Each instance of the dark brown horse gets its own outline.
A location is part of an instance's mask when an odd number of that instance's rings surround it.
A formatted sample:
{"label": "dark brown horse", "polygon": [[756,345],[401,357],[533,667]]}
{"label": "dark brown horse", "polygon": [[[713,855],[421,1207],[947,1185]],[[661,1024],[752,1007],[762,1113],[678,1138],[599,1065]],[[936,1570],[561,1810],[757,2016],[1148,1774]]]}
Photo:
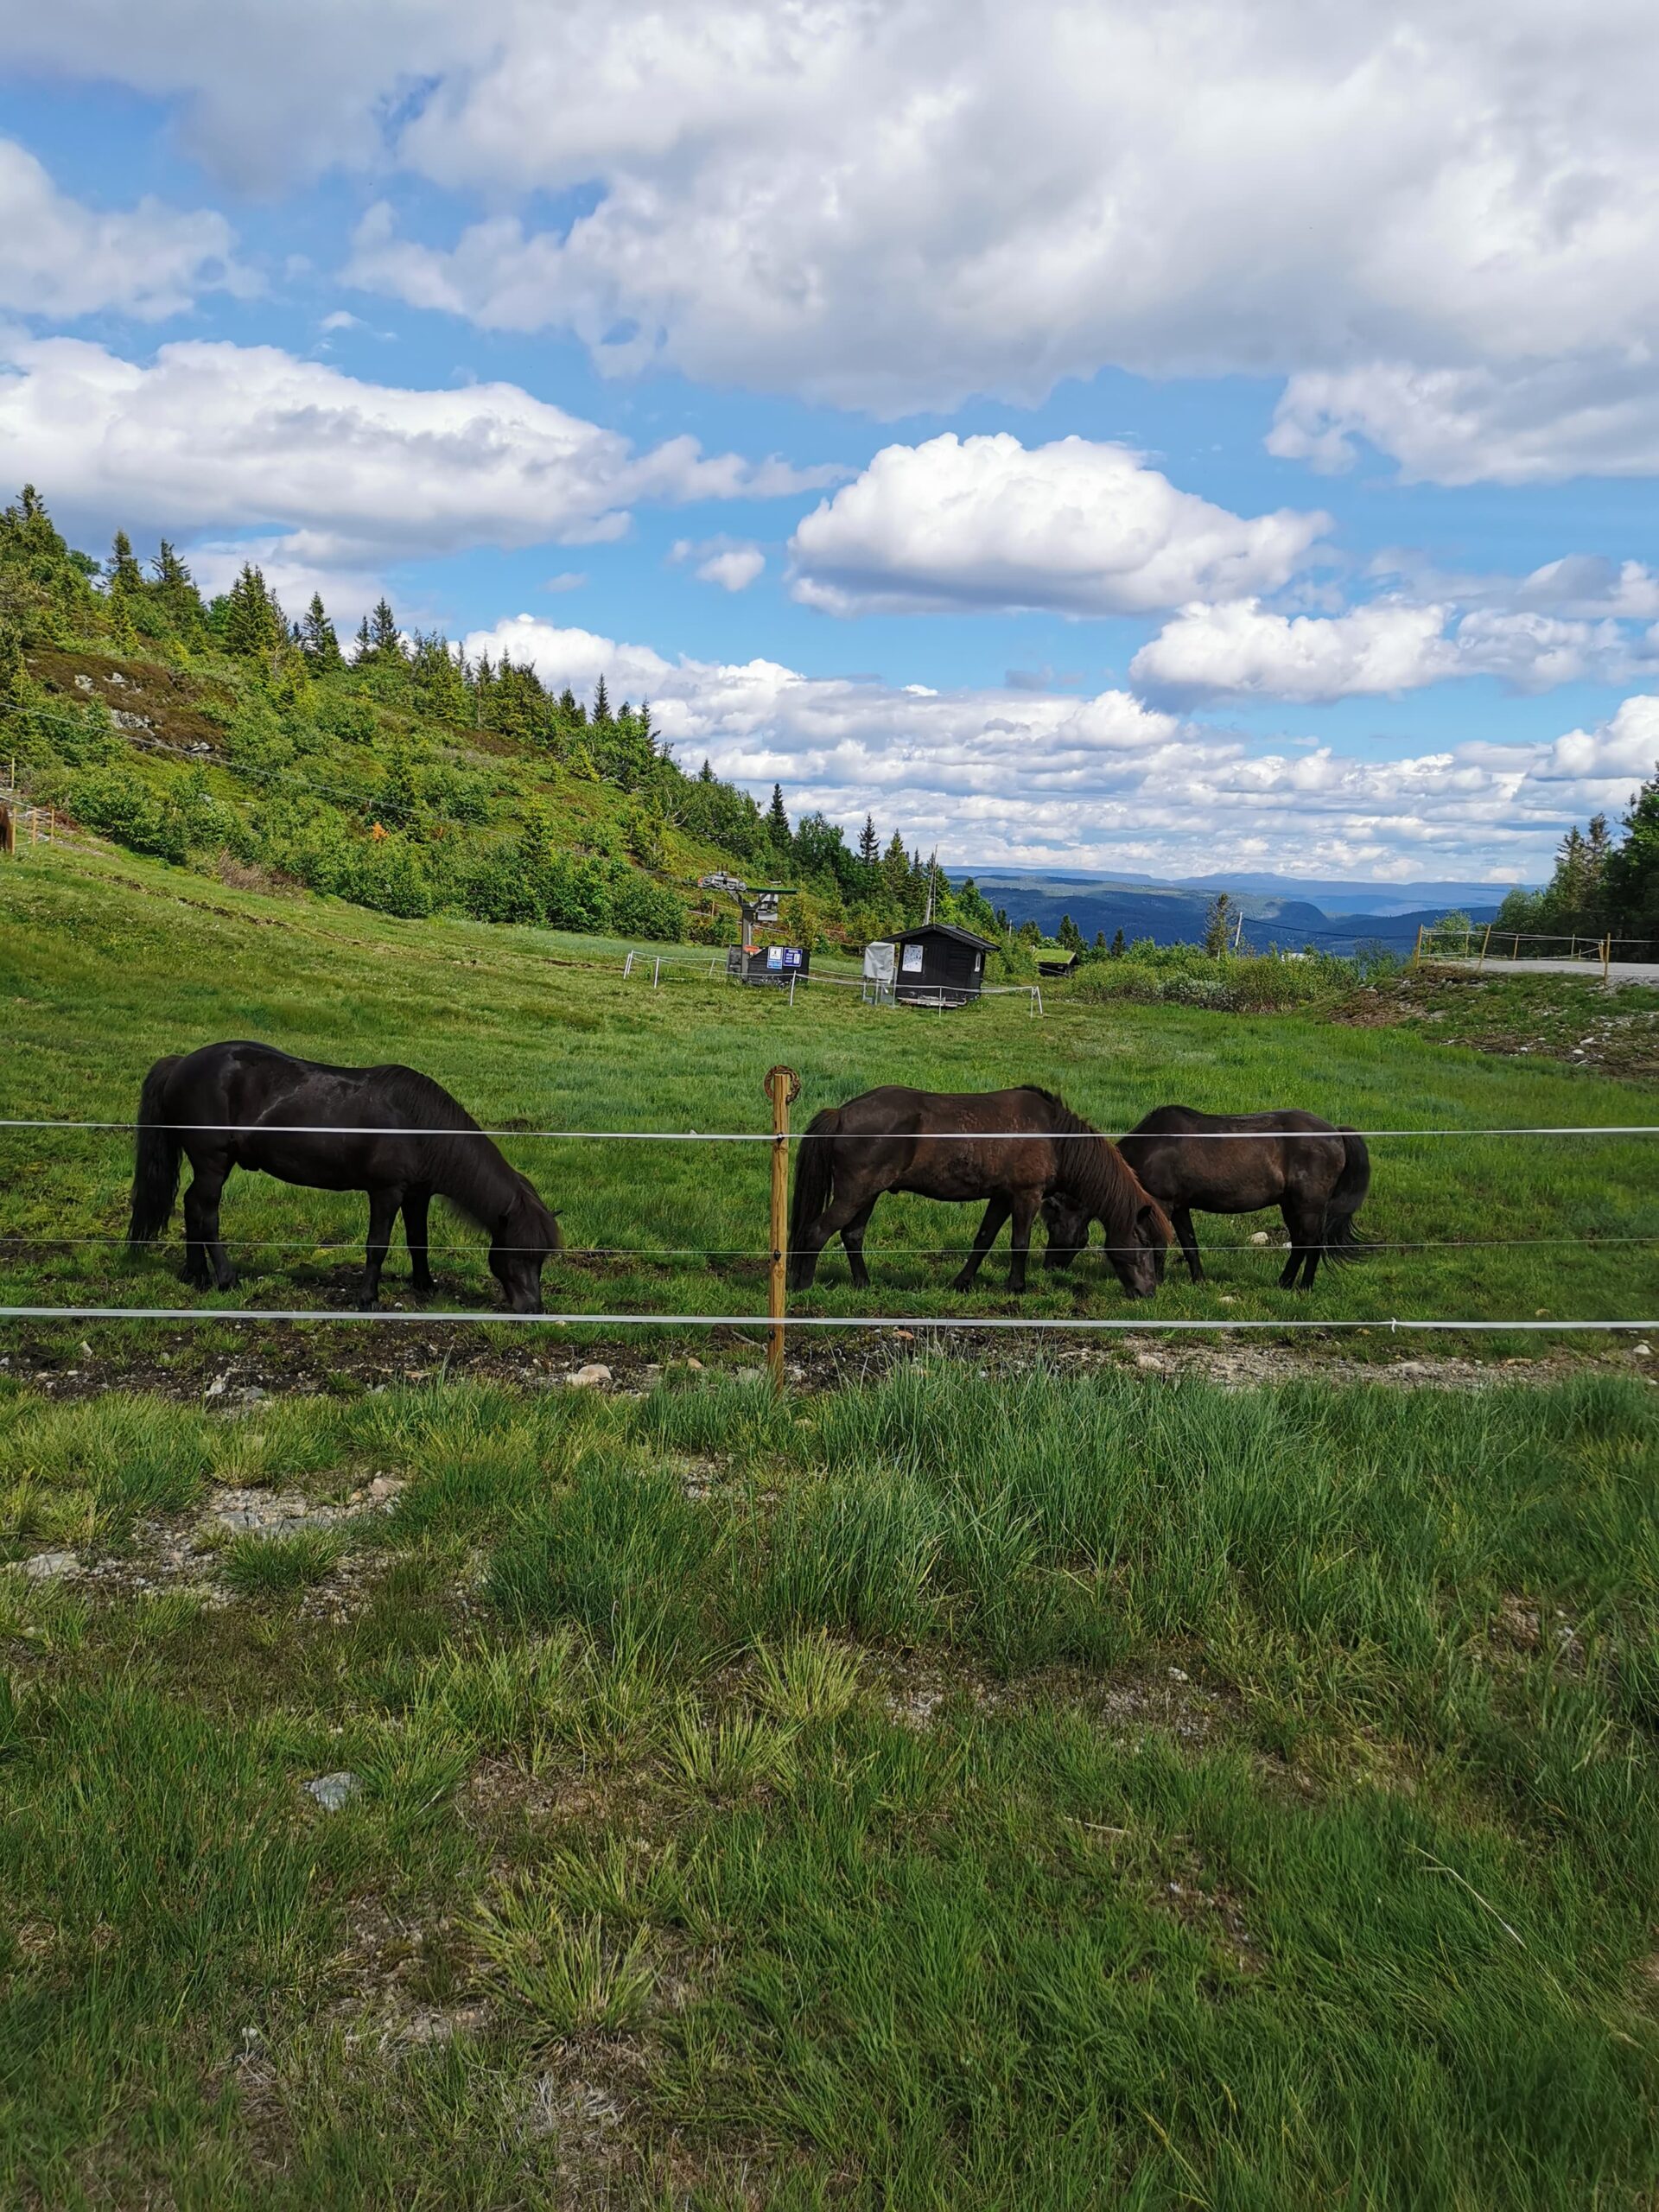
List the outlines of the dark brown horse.
{"label": "dark brown horse", "polygon": [[237,1278],[219,1236],[219,1206],[225,1181],[237,1166],[313,1188],[367,1191],[371,1211],[362,1304],[373,1307],[396,1218],[402,1211],[416,1294],[434,1289],[428,1258],[428,1209],[433,1196],[442,1197],[491,1235],[490,1266],[514,1313],[541,1312],[540,1280],[546,1255],[563,1248],[557,1219],[456,1100],[433,1080],[407,1067],[341,1068],[306,1061],[257,1043],[224,1043],[156,1062],[142,1086],[129,1241],[136,1245],[156,1238],[171,1215],[183,1155],[194,1172],[185,1198],[187,1282],[228,1290]]}
{"label": "dark brown horse", "polygon": [[[1370,1155],[1362,1137],[1307,1113],[1290,1109],[1249,1116],[1212,1116],[1175,1104],[1158,1108],[1119,1142],[1119,1149],[1146,1190],[1168,1210],[1194,1283],[1204,1278],[1192,1217],[1192,1210],[1235,1214],[1279,1205],[1290,1238],[1290,1253],[1278,1287],[1311,1288],[1320,1257],[1337,1262],[1359,1256],[1363,1249],[1352,1221],[1370,1187]],[[1079,1208],[1058,1198],[1045,1206],[1051,1267],[1065,1267],[1087,1240],[1088,1221]]]}
{"label": "dark brown horse", "polygon": [[1047,1091],[1028,1087],[981,1094],[935,1094],[886,1085],[816,1115],[799,1142],[790,1229],[789,1282],[797,1290],[810,1285],[823,1244],[838,1233],[847,1251],[855,1287],[869,1287],[862,1254],[863,1234],[880,1195],[898,1191],[955,1202],[989,1202],[955,1287],[969,1288],[1004,1221],[1013,1218],[1009,1289],[1024,1291],[1031,1227],[1047,1192],[1064,1190],[1070,1217],[1082,1226],[1101,1220],[1113,1267],[1130,1296],[1151,1295],[1161,1280],[1171,1225],[1107,1140]]}

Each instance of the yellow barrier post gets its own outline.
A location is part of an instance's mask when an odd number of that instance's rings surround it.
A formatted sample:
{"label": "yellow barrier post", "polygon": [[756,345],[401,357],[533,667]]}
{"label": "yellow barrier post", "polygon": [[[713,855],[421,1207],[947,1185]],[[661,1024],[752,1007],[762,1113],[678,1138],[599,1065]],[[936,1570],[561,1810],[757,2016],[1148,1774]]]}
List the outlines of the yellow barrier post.
{"label": "yellow barrier post", "polygon": [[1610,932],[1603,944],[1603,979],[1605,985],[1610,980],[1611,949],[1612,942]]}
{"label": "yellow barrier post", "polygon": [[772,1108],[772,1136],[770,1193],[770,1257],[768,1287],[769,1344],[768,1361],[774,1389],[783,1389],[787,1224],[789,1106],[800,1091],[800,1078],[793,1069],[779,1064],[768,1071],[764,1087]]}
{"label": "yellow barrier post", "polygon": [[1478,973],[1483,970],[1492,931],[1493,925],[1490,922],[1486,926],[1483,940],[1482,950],[1478,962]]}

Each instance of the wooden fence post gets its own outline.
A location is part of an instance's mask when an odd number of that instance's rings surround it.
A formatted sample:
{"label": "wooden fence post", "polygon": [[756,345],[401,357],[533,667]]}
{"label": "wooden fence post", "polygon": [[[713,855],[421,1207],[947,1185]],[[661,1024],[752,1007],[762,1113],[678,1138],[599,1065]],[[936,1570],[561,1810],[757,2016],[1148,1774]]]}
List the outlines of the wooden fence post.
{"label": "wooden fence post", "polygon": [[1604,985],[1610,982],[1611,950],[1612,942],[1610,931],[1603,944],[1603,975]]}
{"label": "wooden fence post", "polygon": [[787,1065],[779,1065],[768,1071],[764,1087],[772,1108],[770,1196],[770,1257],[768,1290],[769,1338],[768,1361],[774,1389],[783,1388],[787,1225],[789,1107],[801,1088],[799,1075]]}
{"label": "wooden fence post", "polygon": [[1424,925],[1419,924],[1416,941],[1410,965],[1414,969],[1421,965],[1424,930]]}
{"label": "wooden fence post", "polygon": [[1483,940],[1482,950],[1478,963],[1478,973],[1483,969],[1492,931],[1493,925],[1490,922],[1486,926]]}

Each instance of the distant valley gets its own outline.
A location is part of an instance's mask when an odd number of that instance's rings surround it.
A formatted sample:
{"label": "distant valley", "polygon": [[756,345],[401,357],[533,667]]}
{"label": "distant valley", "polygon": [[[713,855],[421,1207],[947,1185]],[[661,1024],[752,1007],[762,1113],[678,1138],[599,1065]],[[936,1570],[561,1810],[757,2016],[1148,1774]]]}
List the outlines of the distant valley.
{"label": "distant valley", "polygon": [[1224,888],[1243,917],[1241,942],[1256,950],[1300,950],[1308,944],[1335,953],[1351,953],[1360,944],[1380,944],[1397,952],[1414,947],[1420,925],[1435,922],[1453,908],[1482,923],[1495,917],[1506,887],[1433,880],[1392,886],[1287,879],[1262,874],[1193,879],[1177,883],[1067,872],[1011,871],[990,868],[967,871],[992,906],[1006,909],[1015,925],[1031,918],[1051,938],[1066,913],[1090,940],[1100,931],[1110,940],[1120,927],[1128,941],[1147,938],[1160,944],[1201,941],[1215,894]]}

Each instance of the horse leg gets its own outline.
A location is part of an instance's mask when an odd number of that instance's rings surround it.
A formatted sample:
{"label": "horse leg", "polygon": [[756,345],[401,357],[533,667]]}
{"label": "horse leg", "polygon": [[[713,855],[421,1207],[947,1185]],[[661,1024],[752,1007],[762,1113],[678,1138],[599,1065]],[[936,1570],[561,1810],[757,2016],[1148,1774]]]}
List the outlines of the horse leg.
{"label": "horse leg", "polygon": [[1190,1208],[1183,1206],[1174,1210],[1171,1216],[1192,1281],[1197,1284],[1205,1279]]}
{"label": "horse leg", "polygon": [[404,1197],[404,1191],[399,1185],[381,1185],[370,1189],[370,1221],[361,1296],[364,1309],[373,1308],[377,1304],[381,1274]]}
{"label": "horse leg", "polygon": [[1286,1200],[1281,1207],[1290,1239],[1290,1254],[1278,1283],[1281,1289],[1296,1288],[1299,1274],[1302,1276],[1301,1288],[1311,1288],[1321,1249],[1324,1230],[1324,1206],[1310,1207],[1302,1202]]}
{"label": "horse leg", "polygon": [[412,1288],[417,1296],[429,1295],[435,1287],[429,1264],[428,1219],[430,1193],[428,1186],[413,1186],[404,1198],[403,1212],[406,1242],[411,1262]]}
{"label": "horse leg", "polygon": [[952,1283],[952,1288],[962,1291],[971,1288],[984,1259],[1012,1210],[1010,1201],[998,1194],[991,1198],[975,1237],[970,1252]]}
{"label": "horse leg", "polygon": [[235,1271],[219,1236],[219,1202],[230,1170],[228,1163],[216,1161],[193,1164],[193,1178],[184,1198],[187,1259],[184,1280],[199,1288],[230,1289],[236,1281]]}
{"label": "horse leg", "polygon": [[1325,1208],[1322,1205],[1317,1209],[1317,1217],[1311,1230],[1311,1241],[1307,1243],[1301,1287],[1305,1290],[1312,1289],[1319,1264],[1325,1253],[1326,1235]]}
{"label": "horse leg", "polygon": [[809,1287],[814,1280],[817,1259],[826,1243],[861,1216],[867,1220],[874,1200],[838,1197],[815,1219],[803,1230],[790,1255],[787,1286],[794,1290]]}
{"label": "horse leg", "polygon": [[1023,1294],[1027,1287],[1027,1270],[1032,1227],[1040,1204],[1040,1190],[1019,1193],[1012,1203],[1011,1260],[1007,1287],[1012,1293]]}
{"label": "horse leg", "polygon": [[841,1236],[849,1261],[853,1287],[861,1290],[870,1287],[871,1279],[863,1258],[863,1236],[877,1200],[873,1198],[842,1230]]}

